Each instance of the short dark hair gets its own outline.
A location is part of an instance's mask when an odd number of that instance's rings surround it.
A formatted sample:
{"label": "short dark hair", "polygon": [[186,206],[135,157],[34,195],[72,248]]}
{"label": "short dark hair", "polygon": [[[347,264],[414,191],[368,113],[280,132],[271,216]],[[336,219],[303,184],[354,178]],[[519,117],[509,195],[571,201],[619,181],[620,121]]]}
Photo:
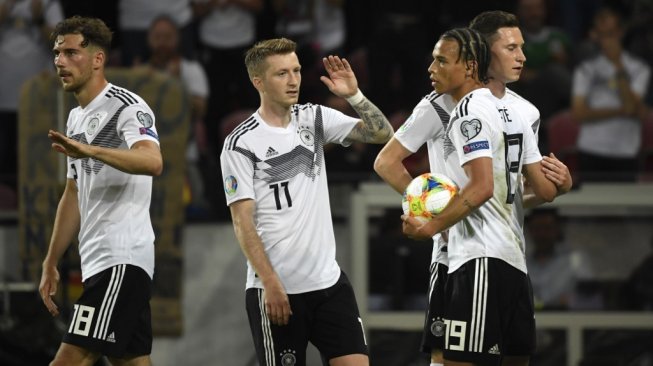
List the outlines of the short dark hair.
{"label": "short dark hair", "polygon": [[73,16],[58,23],[51,34],[50,38],[51,42],[54,42],[58,36],[69,34],[79,34],[83,36],[82,47],[86,47],[89,45],[93,45],[99,47],[107,53],[110,51],[112,38],[112,32],[101,19],[77,16]]}
{"label": "short dark hair", "polygon": [[245,52],[245,64],[250,78],[263,75],[264,70],[264,61],[268,56],[277,55],[285,55],[296,51],[296,42],[285,38],[276,38],[274,39],[270,39],[258,42],[248,50]]}
{"label": "short dark hair", "polygon": [[462,59],[464,62],[473,61],[476,63],[476,68],[475,73],[479,80],[484,83],[488,82],[487,72],[489,67],[491,54],[486,40],[480,33],[470,28],[456,28],[447,31],[441,35],[440,39],[455,40],[459,46],[459,51],[458,60]]}
{"label": "short dark hair", "polygon": [[519,27],[519,22],[517,18],[514,14],[498,10],[491,11],[486,11],[479,14],[470,22],[469,27],[478,32],[485,38],[490,46],[491,46],[494,41],[494,37],[497,35],[497,31],[501,28],[506,28]]}

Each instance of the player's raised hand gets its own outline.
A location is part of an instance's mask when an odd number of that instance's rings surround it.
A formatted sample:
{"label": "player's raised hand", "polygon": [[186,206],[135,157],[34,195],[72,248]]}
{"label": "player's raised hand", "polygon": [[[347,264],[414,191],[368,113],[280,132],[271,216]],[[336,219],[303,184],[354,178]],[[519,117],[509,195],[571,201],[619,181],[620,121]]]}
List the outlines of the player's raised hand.
{"label": "player's raised hand", "polygon": [[355,95],[358,90],[358,84],[354,73],[350,65],[346,59],[331,55],[323,58],[323,64],[329,76],[321,76],[320,78],[323,83],[328,87],[331,92],[340,97],[346,98]]}
{"label": "player's raised hand", "polygon": [[59,313],[57,305],[54,303],[53,298],[57,291],[57,288],[60,277],[59,273],[56,266],[44,266],[40,282],[39,289],[39,293],[41,297],[44,304],[52,316],[57,316]]}
{"label": "player's raised hand", "polygon": [[74,158],[81,158],[89,156],[86,150],[88,145],[80,143],[70,138],[59,132],[53,130],[49,130],[48,136],[52,142],[52,146],[55,150],[68,156]]}
{"label": "player's raised hand", "polygon": [[284,325],[288,324],[289,319],[292,314],[288,296],[283,286],[279,280],[276,280],[266,286],[263,293],[265,310],[272,324],[279,325]]}

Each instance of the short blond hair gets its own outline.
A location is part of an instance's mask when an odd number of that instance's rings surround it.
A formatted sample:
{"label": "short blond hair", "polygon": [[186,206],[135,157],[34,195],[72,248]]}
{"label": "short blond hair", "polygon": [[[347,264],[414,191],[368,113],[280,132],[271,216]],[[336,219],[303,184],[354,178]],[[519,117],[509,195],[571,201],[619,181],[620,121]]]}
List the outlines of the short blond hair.
{"label": "short blond hair", "polygon": [[248,50],[245,52],[245,63],[250,79],[262,76],[265,71],[265,61],[267,57],[274,55],[284,55],[292,53],[296,51],[296,44],[294,41],[284,38],[276,38],[258,42]]}

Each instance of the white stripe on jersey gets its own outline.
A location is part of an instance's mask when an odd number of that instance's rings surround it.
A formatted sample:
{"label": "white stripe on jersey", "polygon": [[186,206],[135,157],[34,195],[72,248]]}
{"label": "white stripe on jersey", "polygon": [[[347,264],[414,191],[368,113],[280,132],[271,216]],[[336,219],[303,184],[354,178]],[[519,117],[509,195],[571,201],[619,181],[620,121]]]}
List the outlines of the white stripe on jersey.
{"label": "white stripe on jersey", "polygon": [[257,289],[258,298],[259,302],[259,307],[261,315],[261,323],[263,338],[264,350],[266,362],[266,366],[275,366],[276,362],[274,350],[274,341],[271,332],[270,322],[266,312],[265,307],[262,289]]}
{"label": "white stripe on jersey", "polygon": [[124,276],[126,265],[113,266],[111,276],[98,316],[93,336],[94,338],[105,339],[112,313]]}
{"label": "white stripe on jersey", "polygon": [[[435,283],[437,282],[439,274],[439,267],[440,263],[436,262],[432,262],[430,267],[431,271],[431,277],[428,290],[428,301],[430,302]],[[437,243],[433,244],[437,246]]]}
{"label": "white stripe on jersey", "polygon": [[486,315],[487,295],[488,282],[487,277],[487,258],[479,258],[475,260],[475,271],[472,306],[472,319],[470,333],[469,351],[474,352],[482,352],[484,335],[485,319]]}

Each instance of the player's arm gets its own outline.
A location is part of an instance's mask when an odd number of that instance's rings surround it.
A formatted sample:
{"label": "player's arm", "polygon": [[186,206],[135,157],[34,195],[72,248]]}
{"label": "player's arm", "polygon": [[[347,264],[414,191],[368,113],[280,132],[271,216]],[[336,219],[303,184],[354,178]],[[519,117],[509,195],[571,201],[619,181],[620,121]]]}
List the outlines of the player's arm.
{"label": "player's arm", "polygon": [[144,175],[157,176],[161,174],[163,167],[163,160],[158,144],[150,140],[141,140],[134,143],[130,149],[119,149],[103,147],[85,144],[74,140],[54,130],[50,130],[48,134],[54,149],[73,158],[83,158],[90,157],[103,162],[117,169],[127,173]]}
{"label": "player's arm", "polygon": [[524,164],[523,169],[524,175],[530,188],[535,196],[534,201],[528,204],[532,204],[536,202],[539,204],[546,202],[552,202],[558,194],[558,189],[555,183],[546,176],[544,172],[545,169],[542,162],[540,161],[530,164]]}
{"label": "player's arm", "polygon": [[346,59],[342,59],[336,56],[323,57],[323,63],[329,76],[320,76],[321,81],[328,87],[331,92],[340,97],[346,98],[352,107],[362,119],[352,130],[345,140],[349,142],[355,141],[367,143],[374,143],[379,144],[388,142],[394,133],[392,126],[386,117],[379,109],[379,108],[366,98],[358,88],[357,80],[353,71],[350,65]]}
{"label": "player's arm", "polygon": [[468,183],[460,190],[459,194],[454,196],[442,212],[429,221],[423,224],[417,219],[403,215],[402,217],[404,234],[411,238],[418,240],[426,240],[452,226],[470,214],[493,196],[494,190],[494,185],[492,159],[488,157],[479,157],[468,162],[463,165],[464,170],[469,179]]}
{"label": "player's arm", "polygon": [[407,149],[393,136],[376,157],[374,164],[374,169],[378,175],[396,191],[402,195],[406,188],[411,181],[412,177],[403,164],[403,160],[414,153]]}
{"label": "player's arm", "polygon": [[76,182],[72,179],[67,179],[64,191],[58,205],[52,234],[47,254],[42,264],[42,274],[39,287],[39,292],[43,302],[50,313],[54,316],[58,315],[58,308],[52,298],[56,293],[58,284],[60,277],[57,267],[57,263],[74,239],[80,228],[80,215],[79,211]]}
{"label": "player's arm", "polygon": [[260,237],[257,233],[256,226],[254,221],[255,201],[251,199],[245,199],[234,202],[230,206],[232,220],[236,237],[243,252],[263,284],[264,288],[265,310],[273,324],[280,325],[284,325],[288,323],[289,318],[292,313],[289,302],[289,299],[282,283],[269,260]]}
{"label": "player's arm", "polygon": [[[548,179],[554,183],[556,187],[556,197],[565,194],[571,190],[573,183],[573,179],[567,166],[552,153],[548,156],[543,156],[542,165],[542,171],[547,179]],[[532,208],[545,202],[536,195],[528,179],[525,179],[524,199],[523,203],[525,208]]]}

